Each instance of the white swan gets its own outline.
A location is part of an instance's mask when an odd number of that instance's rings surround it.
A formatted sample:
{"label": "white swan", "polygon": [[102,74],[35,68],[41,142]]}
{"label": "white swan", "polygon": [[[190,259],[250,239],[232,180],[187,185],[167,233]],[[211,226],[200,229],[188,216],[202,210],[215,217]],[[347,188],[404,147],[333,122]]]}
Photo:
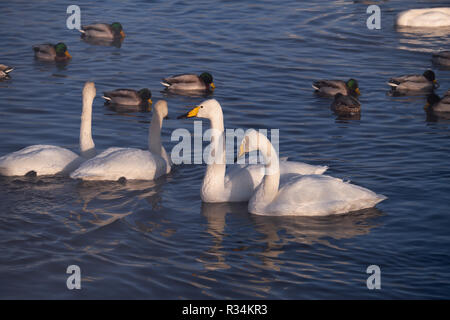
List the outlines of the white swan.
{"label": "white swan", "polygon": [[96,89],[93,82],[86,82],[83,89],[83,103],[80,130],[80,156],[68,149],[57,146],[49,145],[33,145],[12,153],[0,157],[0,175],[9,176],[21,176],[29,174],[34,175],[53,175],[61,173],[68,173],[75,169],[84,161],[96,155],[95,145],[92,139],[91,127],[92,117],[92,106],[96,93]]}
{"label": "white swan", "polygon": [[398,26],[419,27],[443,27],[450,26],[450,7],[441,7],[437,8],[413,9],[400,12],[397,16],[396,23]]}
{"label": "white swan", "polygon": [[[220,202],[239,202],[248,201],[256,188],[260,183],[264,176],[264,166],[255,164],[247,165],[243,166],[239,165],[229,165],[228,175],[226,172],[225,151],[221,153],[223,157],[217,156],[215,162],[208,164],[201,188],[201,197],[203,202],[211,203]],[[224,125],[222,108],[216,99],[211,99],[203,102],[198,106],[178,118],[189,118],[194,117],[201,118],[205,118],[210,120],[212,132],[211,137],[211,152],[217,154],[222,146],[222,151],[225,146],[222,142],[224,134]],[[300,174],[320,174],[326,171],[328,167],[324,166],[315,166],[299,162],[287,161],[281,161],[281,174],[295,173]]]}
{"label": "white swan", "polygon": [[239,156],[252,151],[258,150],[264,155],[266,166],[266,175],[249,202],[248,207],[249,212],[260,215],[302,215],[306,216],[338,214],[372,207],[387,197],[376,194],[369,190],[326,175],[299,175],[293,174],[280,180],[279,160],[275,150],[269,140],[262,134],[254,130],[248,130],[240,146]]}
{"label": "white swan", "polygon": [[161,131],[163,119],[167,116],[168,110],[166,101],[160,100],[156,104],[153,110],[154,113],[151,122],[149,132],[149,150],[144,150],[133,148],[123,148],[113,147],[109,148],[93,158],[85,162],[69,176],[74,179],[91,180],[117,180],[123,178],[131,180],[152,180],[170,172],[171,168],[171,164],[166,152],[161,143]]}

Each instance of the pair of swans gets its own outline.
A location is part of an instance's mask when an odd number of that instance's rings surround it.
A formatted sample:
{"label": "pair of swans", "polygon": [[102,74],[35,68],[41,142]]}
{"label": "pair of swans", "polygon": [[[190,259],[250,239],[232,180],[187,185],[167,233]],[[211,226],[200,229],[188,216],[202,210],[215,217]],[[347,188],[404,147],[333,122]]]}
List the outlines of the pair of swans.
{"label": "pair of swans", "polygon": [[263,154],[265,164],[231,165],[226,174],[225,153],[220,148],[224,146],[223,139],[224,132],[223,115],[220,104],[214,98],[203,102],[179,118],[205,118],[211,121],[211,155],[218,155],[213,162],[209,161],[201,187],[201,197],[203,201],[208,203],[249,201],[248,208],[251,213],[262,215],[327,215],[348,212],[372,207],[386,198],[369,190],[329,176],[321,175],[328,167],[314,166],[298,162],[280,160],[274,148],[268,139],[262,134],[253,130],[248,130],[240,147],[239,157],[250,152],[259,151]]}
{"label": "pair of swans", "polygon": [[86,82],[83,91],[83,101],[80,130],[80,156],[68,149],[51,145],[33,145],[7,155],[0,157],[0,175],[8,176],[69,174],[73,179],[94,180],[117,180],[121,178],[143,180],[152,180],[171,171],[170,161],[161,142],[160,136],[163,118],[167,116],[168,112],[167,103],[159,100],[155,106],[149,132],[149,150],[143,150],[132,148],[109,148],[98,155],[92,137],[92,109],[93,101],[96,95],[96,89],[93,82]]}

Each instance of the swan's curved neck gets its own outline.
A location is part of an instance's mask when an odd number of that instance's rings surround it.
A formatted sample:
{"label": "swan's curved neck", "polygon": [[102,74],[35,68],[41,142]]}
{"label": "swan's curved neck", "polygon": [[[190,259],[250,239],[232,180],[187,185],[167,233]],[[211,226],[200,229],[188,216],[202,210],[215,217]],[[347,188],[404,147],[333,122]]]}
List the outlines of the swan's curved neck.
{"label": "swan's curved neck", "polygon": [[279,159],[275,149],[268,139],[263,135],[259,133],[259,146],[258,148],[264,157],[265,163],[265,174],[264,178],[262,182],[255,193],[250,201],[254,205],[266,205],[273,201],[276,196],[278,192],[280,176]]}
{"label": "swan's curved neck", "polygon": [[80,132],[80,152],[82,157],[87,158],[93,158],[96,154],[95,146],[94,142],[92,138],[92,108],[94,97],[83,96],[83,103],[81,119]]}
{"label": "swan's curved neck", "polygon": [[211,130],[211,136],[210,151],[214,158],[214,161],[210,161],[208,162],[204,178],[202,184],[202,196],[206,196],[207,198],[216,197],[224,194],[225,184],[225,174],[226,170],[225,153],[224,128],[223,115],[221,111],[213,115],[215,117],[210,118]]}
{"label": "swan's curved neck", "polygon": [[152,118],[149,131],[148,143],[149,145],[149,150],[152,154],[156,154],[160,156],[168,163],[170,163],[166,152],[161,142],[161,133],[163,118],[159,113],[155,112]]}

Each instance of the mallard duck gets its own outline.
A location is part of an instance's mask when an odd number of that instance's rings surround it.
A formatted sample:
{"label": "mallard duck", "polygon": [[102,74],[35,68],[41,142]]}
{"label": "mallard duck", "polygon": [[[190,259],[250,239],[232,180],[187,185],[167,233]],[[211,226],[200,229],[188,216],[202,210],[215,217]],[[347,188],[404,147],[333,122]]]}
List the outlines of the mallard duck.
{"label": "mallard duck", "polygon": [[0,80],[4,79],[8,79],[10,78],[9,73],[15,68],[7,66],[2,64],[0,64]]}
{"label": "mallard duck", "polygon": [[161,85],[162,84],[170,91],[202,91],[200,90],[207,91],[214,90],[215,86],[213,82],[213,78],[211,74],[206,71],[198,76],[194,74],[183,74],[177,75],[162,79]]}
{"label": "mallard duck", "polygon": [[396,19],[396,23],[398,26],[419,27],[441,27],[450,26],[450,7],[441,7],[435,8],[414,9],[403,11],[399,13]]}
{"label": "mallard duck", "polygon": [[67,49],[67,47],[64,43],[60,42],[55,45],[51,44],[45,44],[33,45],[33,49],[35,53],[35,58],[40,60],[51,61],[66,61],[72,58]]}
{"label": "mallard duck", "polygon": [[435,73],[431,70],[427,70],[421,75],[407,75],[395,78],[391,78],[388,82],[388,84],[391,88],[392,91],[403,92],[430,92],[439,87],[439,85],[435,77]]}
{"label": "mallard duck", "polygon": [[101,23],[93,24],[91,25],[81,26],[80,32],[82,33],[82,37],[102,38],[107,39],[111,39],[111,40],[119,38],[123,38],[126,36],[123,30],[122,26],[119,22],[115,22],[111,24]]}
{"label": "mallard duck", "polygon": [[331,108],[336,114],[341,115],[352,115],[360,113],[361,109],[361,105],[360,103],[355,97],[347,95],[343,95],[342,93],[337,93],[334,98],[334,100],[332,104],[331,103]]}
{"label": "mallard duck", "polygon": [[445,66],[450,66],[450,51],[440,51],[440,52],[433,54],[433,55],[432,59],[435,64],[437,64]]}
{"label": "mallard duck", "polygon": [[424,109],[428,112],[450,112],[450,90],[448,90],[441,99],[437,94],[433,93],[427,96],[427,103]]}
{"label": "mallard duck", "polygon": [[103,98],[106,100],[106,103],[134,106],[150,106],[152,103],[151,97],[152,95],[150,89],[144,88],[138,91],[131,89],[118,89],[111,91],[104,92]]}
{"label": "mallard duck", "polygon": [[334,97],[338,93],[345,95],[349,95],[356,96],[361,94],[359,89],[358,82],[354,79],[350,79],[346,82],[339,80],[319,80],[314,82],[312,86],[316,91],[317,93],[325,96],[329,96]]}

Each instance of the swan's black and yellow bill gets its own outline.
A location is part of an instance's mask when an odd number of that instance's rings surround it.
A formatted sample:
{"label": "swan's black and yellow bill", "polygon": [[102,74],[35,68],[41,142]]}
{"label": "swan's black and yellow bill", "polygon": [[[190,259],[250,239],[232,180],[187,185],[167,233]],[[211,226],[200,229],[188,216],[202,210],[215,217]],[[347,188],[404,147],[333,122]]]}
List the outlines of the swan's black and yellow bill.
{"label": "swan's black and yellow bill", "polygon": [[188,106],[189,108],[193,108],[190,111],[184,114],[177,117],[177,119],[182,119],[187,118],[196,117],[199,111],[200,107],[201,106],[194,106],[196,107]]}

